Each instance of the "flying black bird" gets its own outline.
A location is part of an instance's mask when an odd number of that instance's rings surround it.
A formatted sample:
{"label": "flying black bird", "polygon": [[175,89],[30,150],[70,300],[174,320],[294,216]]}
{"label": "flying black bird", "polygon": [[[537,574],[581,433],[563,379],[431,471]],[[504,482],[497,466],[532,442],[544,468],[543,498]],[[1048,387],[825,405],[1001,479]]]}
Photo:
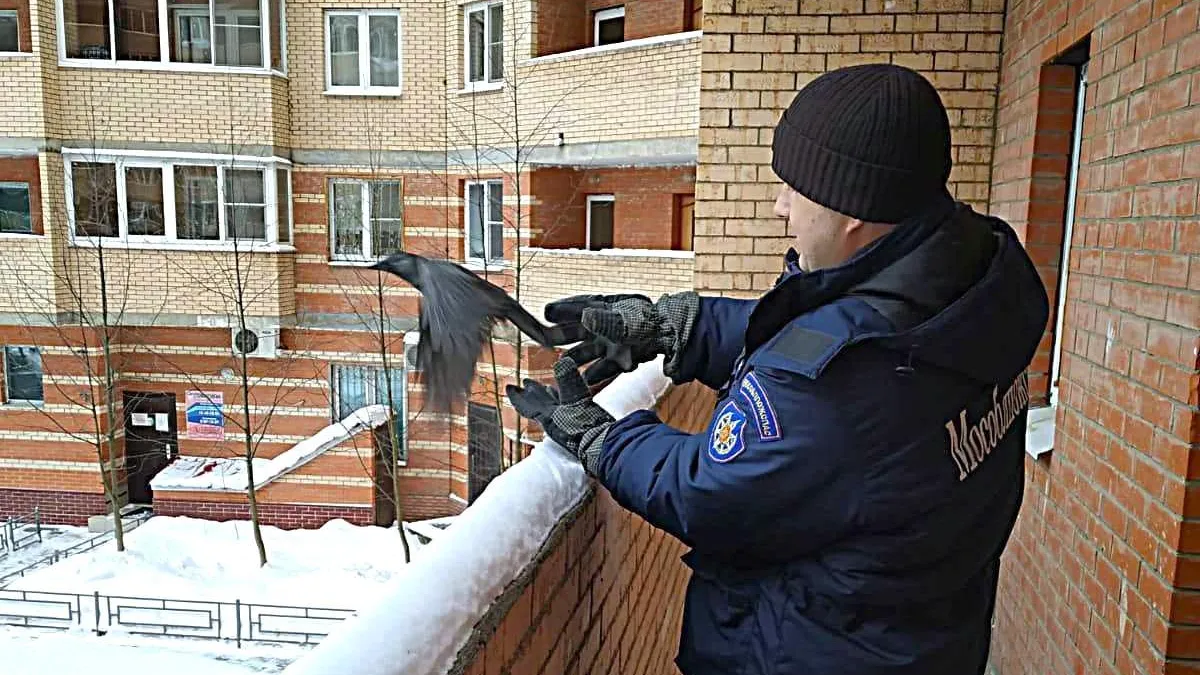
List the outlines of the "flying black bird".
{"label": "flying black bird", "polygon": [[550,327],[544,326],[502,289],[454,263],[402,252],[390,256],[369,267],[396,275],[413,285],[423,296],[419,313],[419,340],[417,348],[417,366],[425,373],[427,408],[435,412],[448,412],[453,402],[465,398],[469,393],[476,363],[495,323],[501,320],[508,320],[523,333],[546,348],[579,342],[585,335],[580,324],[562,324]]}

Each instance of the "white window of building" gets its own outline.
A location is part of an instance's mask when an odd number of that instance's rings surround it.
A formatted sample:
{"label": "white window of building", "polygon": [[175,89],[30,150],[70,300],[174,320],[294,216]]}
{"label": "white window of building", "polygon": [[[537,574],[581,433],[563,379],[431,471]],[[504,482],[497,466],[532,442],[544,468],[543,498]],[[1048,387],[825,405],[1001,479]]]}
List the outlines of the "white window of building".
{"label": "white window of building", "polygon": [[464,13],[464,81],[467,88],[494,88],[502,84],[504,76],[503,58],[504,54],[504,11],[502,1],[477,3],[466,6]]}
{"label": "white window of building", "polygon": [[334,260],[375,260],[403,250],[402,191],[400,181],[371,181],[336,179],[331,182],[331,253]]}
{"label": "white window of building", "polygon": [[133,67],[152,66],[191,70],[216,69],[253,69],[283,73],[286,59],[286,32],[282,0],[58,0],[59,57],[69,64]]}
{"label": "white window of building", "polygon": [[4,382],[5,402],[40,403],[44,401],[42,360],[38,348],[29,346],[5,346],[4,351]]}
{"label": "white window of building", "polygon": [[595,46],[624,42],[625,12],[625,6],[619,6],[596,11],[593,14],[593,40]]}
{"label": "white window of building", "polygon": [[74,243],[94,243],[101,238],[129,244],[226,246],[236,243],[254,247],[290,243],[292,230],[290,200],[290,169],[278,160],[245,159],[238,161],[186,157],[170,158],[109,155],[90,152],[74,154],[64,151],[69,222]]}
{"label": "white window of building", "polygon": [[23,182],[0,182],[0,233],[19,234],[32,234],[32,217],[30,193],[30,184]]}
{"label": "white window of building", "polygon": [[397,10],[373,10],[331,11],[326,12],[326,84],[328,93],[398,95],[401,91],[401,61],[400,16]]}
{"label": "white window of building", "polygon": [[377,366],[351,365],[334,364],[331,376],[334,421],[341,421],[354,412],[369,405],[388,405],[390,396],[396,435],[401,441],[401,449],[397,455],[399,463],[406,461],[406,438],[404,427],[407,416],[406,374],[402,366],[388,367],[388,377],[384,377],[384,368]]}
{"label": "white window of building", "polygon": [[5,9],[0,11],[0,53],[12,53],[19,52],[19,25],[18,12],[15,10]]}
{"label": "white window of building", "polygon": [[613,195],[590,195],[587,199],[586,232],[586,249],[591,250],[599,250],[613,248],[614,244],[614,222],[613,218],[615,199]]}
{"label": "white window of building", "polygon": [[465,220],[467,224],[467,244],[466,257],[468,261],[484,264],[504,261],[503,181],[497,180],[491,181],[468,182],[466,186],[467,194]]}

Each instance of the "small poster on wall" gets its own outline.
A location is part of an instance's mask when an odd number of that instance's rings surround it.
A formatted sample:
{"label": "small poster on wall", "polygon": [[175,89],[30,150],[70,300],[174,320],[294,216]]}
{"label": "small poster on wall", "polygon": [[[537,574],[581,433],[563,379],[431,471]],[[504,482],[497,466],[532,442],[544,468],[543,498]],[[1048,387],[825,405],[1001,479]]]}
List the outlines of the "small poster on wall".
{"label": "small poster on wall", "polygon": [[186,395],[186,410],[187,432],[189,440],[209,440],[224,441],[224,421],[222,412],[223,400],[223,392],[216,392],[188,391]]}

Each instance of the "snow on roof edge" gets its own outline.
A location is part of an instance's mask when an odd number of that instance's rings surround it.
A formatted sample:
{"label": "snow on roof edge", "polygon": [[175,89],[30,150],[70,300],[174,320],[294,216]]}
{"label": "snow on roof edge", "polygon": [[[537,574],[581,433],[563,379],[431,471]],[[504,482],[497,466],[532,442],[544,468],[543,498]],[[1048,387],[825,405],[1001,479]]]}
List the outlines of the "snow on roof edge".
{"label": "snow on roof edge", "polygon": [[[529,456],[495,478],[475,502],[456,518],[454,524],[430,544],[380,592],[377,604],[359,611],[313,649],[283,671],[287,675],[444,675],[471,634],[479,618],[533,560],[559,521],[585,497],[590,483],[578,461],[549,439],[537,444]],[[595,396],[595,401],[619,419],[638,409],[652,408],[670,386],[659,358],[621,376]]]}

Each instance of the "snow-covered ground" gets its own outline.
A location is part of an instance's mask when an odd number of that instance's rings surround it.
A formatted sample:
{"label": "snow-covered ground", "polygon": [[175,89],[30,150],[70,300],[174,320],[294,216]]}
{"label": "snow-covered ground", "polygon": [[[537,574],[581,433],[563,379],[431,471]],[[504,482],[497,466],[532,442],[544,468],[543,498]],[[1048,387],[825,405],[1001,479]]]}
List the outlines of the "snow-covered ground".
{"label": "snow-covered ground", "polygon": [[[42,525],[42,541],[29,544],[16,551],[0,555],[0,577],[16,571],[52,554],[98,535],[88,531],[86,527],[76,527],[61,525]],[[33,526],[28,526],[22,530],[22,536],[28,533],[28,528]]]}
{"label": "snow-covered ground", "polygon": [[[403,548],[395,529],[356,526],[337,519],[316,530],[283,530],[272,527],[262,527],[268,565],[260,568],[249,521],[216,522],[192,518],[156,516],[126,536],[126,553],[118,553],[111,543],[31,573],[11,584],[10,589],[160,598],[186,600],[235,601],[354,610],[374,598],[380,587],[404,567]],[[411,541],[415,553],[419,552],[419,542]]]}
{"label": "snow-covered ground", "polygon": [[[246,603],[354,611],[368,605],[405,566],[401,541],[395,529],[357,526],[337,519],[316,530],[262,529],[269,563],[260,568],[250,524],[244,521],[215,522],[191,518],[157,516],[126,535],[126,553],[118,553],[112,542],[28,574],[0,591],[0,613],[42,616],[45,623],[70,628],[61,632],[0,625],[0,672],[4,675],[46,675],[86,671],[94,675],[167,670],[173,675],[237,675],[278,672],[308,650],[308,646],[244,642],[241,650],[228,641],[137,635],[132,630],[157,630],[152,624],[173,624],[172,632],[231,639],[241,630],[242,637],[302,639],[305,631],[318,635],[337,628],[347,612],[303,615],[301,611],[248,607]],[[88,536],[83,528],[69,528],[41,545],[45,556],[60,542],[63,547]],[[72,619],[62,598],[36,593],[79,593],[79,619]],[[429,537],[440,536],[442,520],[411,524]],[[161,606],[138,598],[201,602]],[[414,556],[420,556],[422,547],[416,536],[408,537]],[[101,593],[101,610],[97,613],[92,593]],[[105,635],[95,635],[96,616]]]}
{"label": "snow-covered ground", "polygon": [[169,673],[173,675],[245,675],[280,672],[298,653],[298,648],[269,645],[255,645],[238,649],[221,643],[159,638],[99,637],[87,634],[0,627],[0,671],[7,675],[61,675],[67,673],[87,673],[91,675],[126,675],[130,673]]}

